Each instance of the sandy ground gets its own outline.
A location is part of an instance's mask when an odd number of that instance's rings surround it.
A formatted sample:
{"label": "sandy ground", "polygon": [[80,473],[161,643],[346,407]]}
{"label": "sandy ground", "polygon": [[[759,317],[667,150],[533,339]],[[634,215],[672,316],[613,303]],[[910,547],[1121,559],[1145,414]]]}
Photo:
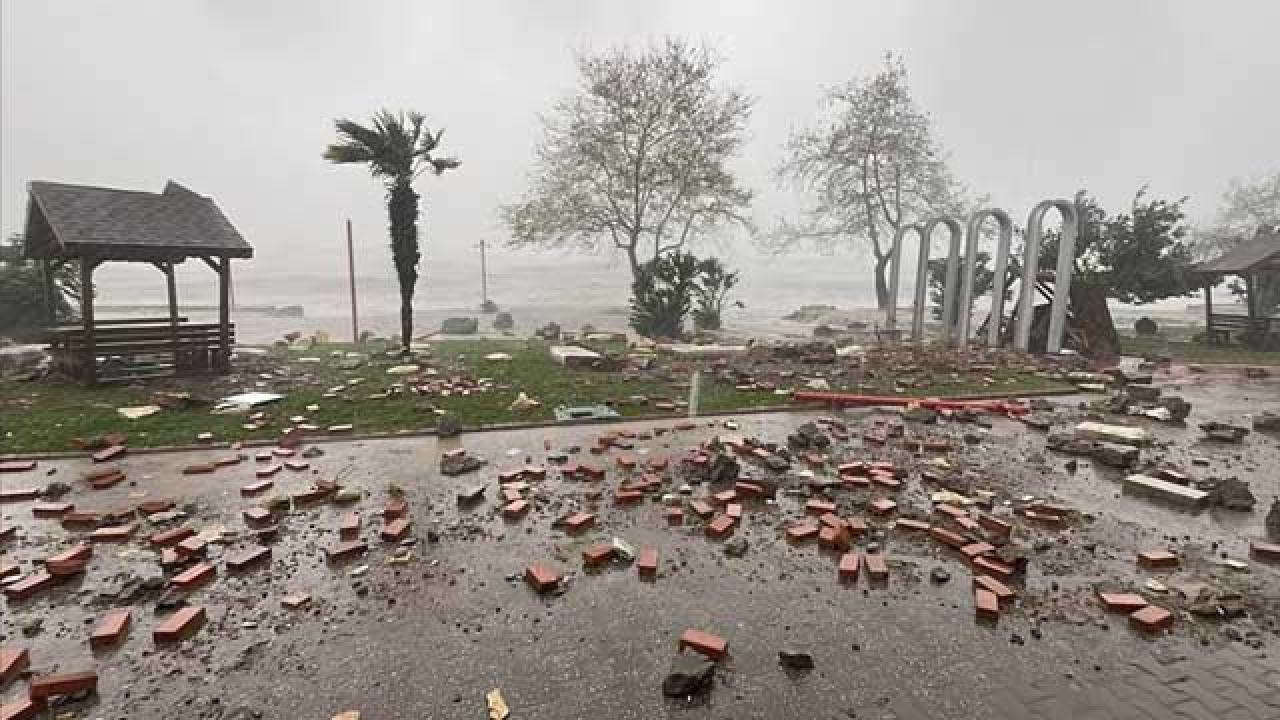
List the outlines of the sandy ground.
{"label": "sandy ground", "polygon": [[[653,423],[480,433],[449,441],[424,438],[323,444],[310,472],[284,471],[275,477],[276,492],[300,492],[322,477],[361,488],[367,556],[346,563],[327,564],[322,549],[336,544],[342,507],[326,504],[296,509],[285,519],[270,564],[239,576],[228,573],[219,559],[251,544],[239,512],[255,503],[238,492],[255,478],[253,459],[209,475],[181,476],[185,464],[228,455],[226,451],[126,456],[127,482],[92,492],[77,480],[88,460],[46,461],[34,472],[0,478],[6,488],[63,479],[77,487],[67,499],[83,510],[108,510],[168,496],[191,513],[184,522],[197,530],[226,529],[224,543],[210,545],[219,576],[187,599],[208,609],[209,623],[178,647],[157,647],[151,639],[156,594],[143,592],[126,603],[117,594],[127,578],[160,575],[146,523],[130,545],[100,545],[84,576],[24,602],[0,601],[0,644],[29,646],[36,671],[96,669],[101,678],[98,696],[59,709],[86,718],[323,718],[353,708],[369,718],[484,718],[484,692],[500,687],[515,718],[776,718],[790,713],[815,718],[888,718],[892,699],[908,695],[948,718],[986,717],[985,693],[1010,683],[1105,673],[1152,652],[1198,653],[1242,636],[1271,649],[1280,639],[1280,568],[1253,563],[1248,574],[1218,567],[1219,553],[1245,560],[1248,538],[1260,536],[1266,507],[1280,492],[1277,440],[1254,432],[1240,445],[1203,444],[1195,427],[1206,420],[1240,421],[1253,411],[1280,410],[1280,383],[1177,372],[1160,378],[1196,406],[1185,428],[1146,423],[1158,440],[1143,456],[1166,459],[1197,476],[1235,476],[1251,482],[1260,503],[1253,513],[1178,511],[1120,493],[1120,472],[1083,463],[1074,475],[1063,469],[1067,458],[1043,450],[1045,436],[1012,420],[996,419],[989,431],[948,423],[926,431],[958,440],[949,462],[966,467],[1001,500],[1034,493],[1082,512],[1063,532],[1020,526],[1016,537],[1034,551],[1020,606],[1007,611],[996,626],[975,622],[967,567],[926,539],[891,530],[882,539],[892,564],[888,588],[840,585],[834,556],[812,545],[790,546],[781,539],[781,527],[803,515],[804,498],[781,494],[776,505],[750,504],[738,533],[751,543],[747,556],[731,560],[697,528],[667,528],[657,501],[623,509],[607,499],[621,481],[611,454],[584,457],[610,467],[595,531],[571,539],[550,525],[571,509],[589,508],[586,483],[562,480],[554,470],[531,490],[534,511],[510,524],[498,514],[497,472],[544,461],[544,447],[588,446],[604,430],[651,430]],[[1253,616],[1224,625],[1180,613],[1173,633],[1155,640],[1136,635],[1121,616],[1103,614],[1091,596],[1094,584],[1134,591],[1153,575],[1173,582],[1184,576],[1245,593]],[[730,657],[721,663],[713,691],[692,701],[664,699],[659,689],[683,630],[692,626],[729,638]],[[18,525],[18,539],[0,545],[3,562],[29,563],[71,545],[75,537],[53,520],[33,520],[29,502],[0,506],[4,525]],[[629,564],[583,574],[581,548],[616,536],[660,552],[659,578],[643,583]],[[394,548],[379,541],[380,512],[392,482],[406,490],[417,540],[409,563],[389,564]],[[855,438],[832,454],[846,459],[889,460],[913,469],[934,459],[861,444],[858,428],[886,415],[864,410],[843,414]],[[93,624],[105,609],[132,605],[134,626],[122,647],[93,654],[87,641]],[[679,457],[691,446],[726,429],[707,424],[637,443],[637,455]],[[813,412],[738,417],[739,434],[780,442]],[[543,562],[569,575],[564,594],[539,597],[515,577],[531,562]],[[1154,575],[1134,565],[1135,550],[1172,546],[1186,557],[1181,573]],[[445,478],[437,471],[440,452],[460,444],[490,465],[466,476]],[[914,471],[896,498],[904,512],[927,513],[928,492]],[[805,674],[779,668],[776,652],[789,646],[813,653],[817,668]],[[873,492],[835,492],[843,515],[859,515]],[[486,499],[476,507],[459,508],[454,495],[476,482],[487,485]],[[314,598],[305,610],[285,610],[280,598],[301,591]],[[939,586],[926,577],[936,565],[950,570],[952,581]],[[26,694],[20,680],[0,691],[5,702]],[[1059,400],[1065,421],[1081,398]],[[31,638],[22,631],[38,618],[44,626]],[[1191,466],[1192,455],[1209,459],[1208,467]],[[350,571],[367,563],[367,575],[353,579]],[[683,482],[675,471],[668,492]]]}

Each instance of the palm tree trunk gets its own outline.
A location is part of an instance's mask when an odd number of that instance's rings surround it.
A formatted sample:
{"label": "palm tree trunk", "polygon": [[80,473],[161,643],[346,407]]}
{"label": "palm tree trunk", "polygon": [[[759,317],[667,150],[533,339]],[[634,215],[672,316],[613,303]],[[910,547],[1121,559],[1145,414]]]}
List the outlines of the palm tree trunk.
{"label": "palm tree trunk", "polygon": [[408,353],[413,336],[413,298],[418,277],[418,267],[420,256],[417,228],[418,206],[419,197],[407,178],[395,181],[390,190],[388,205],[393,258],[398,280],[401,300],[401,340],[403,350]]}

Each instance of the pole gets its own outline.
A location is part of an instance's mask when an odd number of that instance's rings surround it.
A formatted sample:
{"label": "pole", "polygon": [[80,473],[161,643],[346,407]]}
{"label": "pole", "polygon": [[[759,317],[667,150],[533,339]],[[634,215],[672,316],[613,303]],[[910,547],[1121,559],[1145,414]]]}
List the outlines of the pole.
{"label": "pole", "polygon": [[481,265],[482,295],[482,306],[488,306],[487,283],[486,248],[485,240],[482,238],[479,243]]}
{"label": "pole", "polygon": [[346,233],[348,256],[348,269],[350,294],[353,344],[358,345],[360,337],[359,333],[356,288],[355,282],[352,225],[349,217],[346,221]]}

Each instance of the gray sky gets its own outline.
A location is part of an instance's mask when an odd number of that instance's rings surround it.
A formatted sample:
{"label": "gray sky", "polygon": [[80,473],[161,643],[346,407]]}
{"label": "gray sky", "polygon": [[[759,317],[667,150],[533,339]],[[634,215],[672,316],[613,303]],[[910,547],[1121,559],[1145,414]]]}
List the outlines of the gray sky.
{"label": "gray sky", "polygon": [[822,86],[874,71],[886,50],[904,53],[918,100],[931,114],[958,176],[1020,219],[1038,199],[1087,187],[1111,209],[1120,209],[1144,182],[1159,196],[1191,195],[1193,216],[1209,215],[1229,178],[1273,170],[1280,161],[1280,54],[1274,49],[1280,2],[1074,1],[790,2],[606,2],[602,0],[518,2],[345,2],[310,0],[3,0],[0,210],[4,234],[21,230],[27,181],[39,179],[157,190],[171,177],[215,198],[258,251],[258,268],[284,262],[303,266],[337,247],[342,218],[352,216],[363,240],[384,248],[382,188],[360,168],[328,166],[320,157],[337,115],[364,118],[381,106],[416,108],[447,129],[445,145],[465,163],[456,174],[421,180],[429,254],[462,250],[482,235],[499,238],[494,209],[520,192],[537,135],[536,115],[576,83],[571,50],[678,35],[714,43],[727,55],[726,76],[759,98],[741,172],[759,194],[756,219],[765,226],[793,204],[771,181],[788,130],[813,118]]}

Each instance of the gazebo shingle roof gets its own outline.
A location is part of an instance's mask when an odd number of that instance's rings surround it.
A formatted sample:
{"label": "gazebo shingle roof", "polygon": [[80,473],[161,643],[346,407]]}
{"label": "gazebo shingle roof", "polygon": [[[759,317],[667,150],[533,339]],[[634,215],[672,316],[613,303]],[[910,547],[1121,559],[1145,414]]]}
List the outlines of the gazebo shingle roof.
{"label": "gazebo shingle roof", "polygon": [[1280,263],[1280,232],[1272,228],[1260,227],[1252,239],[1242,242],[1221,256],[1195,266],[1195,272],[1206,275],[1218,275],[1243,273],[1270,265],[1274,266]]}
{"label": "gazebo shingle roof", "polygon": [[160,194],[89,186],[37,181],[31,183],[24,251],[28,258],[56,256],[69,257],[91,256],[103,259],[140,260],[176,259],[199,256],[252,258],[253,250],[213,201],[170,180]]}

